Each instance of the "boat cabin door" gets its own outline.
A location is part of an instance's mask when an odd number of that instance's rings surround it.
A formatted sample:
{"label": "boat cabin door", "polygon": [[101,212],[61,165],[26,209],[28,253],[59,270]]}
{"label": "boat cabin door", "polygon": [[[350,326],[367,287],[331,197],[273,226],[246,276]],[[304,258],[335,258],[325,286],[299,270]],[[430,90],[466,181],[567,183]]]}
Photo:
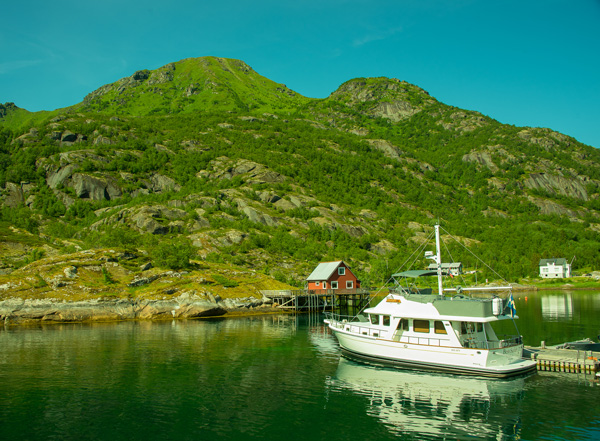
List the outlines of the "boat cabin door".
{"label": "boat cabin door", "polygon": [[395,332],[393,338],[394,341],[400,341],[402,335],[404,331],[408,330],[408,320],[406,319],[401,318],[399,321]]}
{"label": "boat cabin door", "polygon": [[470,322],[461,322],[461,344],[465,347],[471,347],[475,345],[478,339],[477,333],[483,332],[483,327],[482,323]]}

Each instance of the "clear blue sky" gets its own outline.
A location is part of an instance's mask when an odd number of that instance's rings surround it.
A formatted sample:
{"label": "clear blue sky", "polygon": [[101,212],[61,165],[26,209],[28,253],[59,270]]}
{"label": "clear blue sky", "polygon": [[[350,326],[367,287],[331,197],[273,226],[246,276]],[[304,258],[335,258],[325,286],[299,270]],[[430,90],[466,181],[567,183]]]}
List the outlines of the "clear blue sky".
{"label": "clear blue sky", "polygon": [[600,0],[266,0],[143,0],[58,0],[52,1],[24,0],[3,2],[0,32],[0,102],[11,102],[30,111],[51,110],[76,104],[89,92],[143,69],[154,69],[179,59],[212,55],[243,60],[261,74],[308,97],[324,98],[340,85],[351,78],[383,76],[405,80],[419,86],[444,103],[471,110],[477,110],[504,123],[520,126],[549,127],[600,149]]}

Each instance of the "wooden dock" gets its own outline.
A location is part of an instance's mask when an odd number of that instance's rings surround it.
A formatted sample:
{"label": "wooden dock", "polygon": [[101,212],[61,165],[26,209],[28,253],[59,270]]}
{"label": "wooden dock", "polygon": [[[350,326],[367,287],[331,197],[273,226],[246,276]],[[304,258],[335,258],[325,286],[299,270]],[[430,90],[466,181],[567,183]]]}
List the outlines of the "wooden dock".
{"label": "wooden dock", "polygon": [[600,354],[589,351],[570,349],[560,349],[552,348],[532,347],[526,346],[524,350],[523,356],[535,360],[538,371],[548,371],[557,372],[595,374],[600,372]]}
{"label": "wooden dock", "polygon": [[317,291],[301,290],[277,290],[261,291],[262,295],[268,298],[272,301],[274,306],[284,309],[298,311],[322,311],[338,309],[356,308],[359,310],[365,307],[368,303],[371,296],[369,290],[354,289],[356,290],[321,290]]}

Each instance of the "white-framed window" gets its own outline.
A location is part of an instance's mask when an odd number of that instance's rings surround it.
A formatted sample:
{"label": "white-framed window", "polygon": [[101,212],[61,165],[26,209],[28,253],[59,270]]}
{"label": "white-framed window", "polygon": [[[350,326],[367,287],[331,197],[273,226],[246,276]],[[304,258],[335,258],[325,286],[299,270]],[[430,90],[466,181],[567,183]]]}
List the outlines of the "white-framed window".
{"label": "white-framed window", "polygon": [[329,283],[331,284],[331,289],[338,289],[338,283],[337,281],[333,281]]}
{"label": "white-framed window", "polygon": [[327,289],[327,282],[325,281],[323,281],[323,289]]}
{"label": "white-framed window", "polygon": [[353,289],[353,281],[349,280],[350,281],[346,281],[346,289]]}
{"label": "white-framed window", "polygon": [[338,275],[345,275],[345,267],[339,267],[338,270]]}
{"label": "white-framed window", "polygon": [[429,325],[429,320],[425,320],[415,319],[413,321],[413,330],[414,332],[423,333],[428,333],[430,332]]}
{"label": "white-framed window", "polygon": [[320,281],[316,281],[315,284],[316,287],[319,287],[320,285]]}

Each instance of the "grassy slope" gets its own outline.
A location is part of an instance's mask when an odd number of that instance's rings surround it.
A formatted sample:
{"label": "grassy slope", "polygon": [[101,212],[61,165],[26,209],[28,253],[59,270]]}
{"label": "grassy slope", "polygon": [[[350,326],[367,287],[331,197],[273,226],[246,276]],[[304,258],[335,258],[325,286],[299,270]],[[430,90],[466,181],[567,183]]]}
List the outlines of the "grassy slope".
{"label": "grassy slope", "polygon": [[84,105],[75,106],[81,110],[98,111],[107,114],[118,114],[141,115],[202,112],[207,110],[224,112],[237,110],[252,111],[257,113],[270,112],[291,112],[308,99],[258,74],[242,61],[212,57],[202,57],[182,60],[165,66],[154,71],[144,71],[148,78],[136,81],[132,80],[133,76],[103,87],[85,99]]}

